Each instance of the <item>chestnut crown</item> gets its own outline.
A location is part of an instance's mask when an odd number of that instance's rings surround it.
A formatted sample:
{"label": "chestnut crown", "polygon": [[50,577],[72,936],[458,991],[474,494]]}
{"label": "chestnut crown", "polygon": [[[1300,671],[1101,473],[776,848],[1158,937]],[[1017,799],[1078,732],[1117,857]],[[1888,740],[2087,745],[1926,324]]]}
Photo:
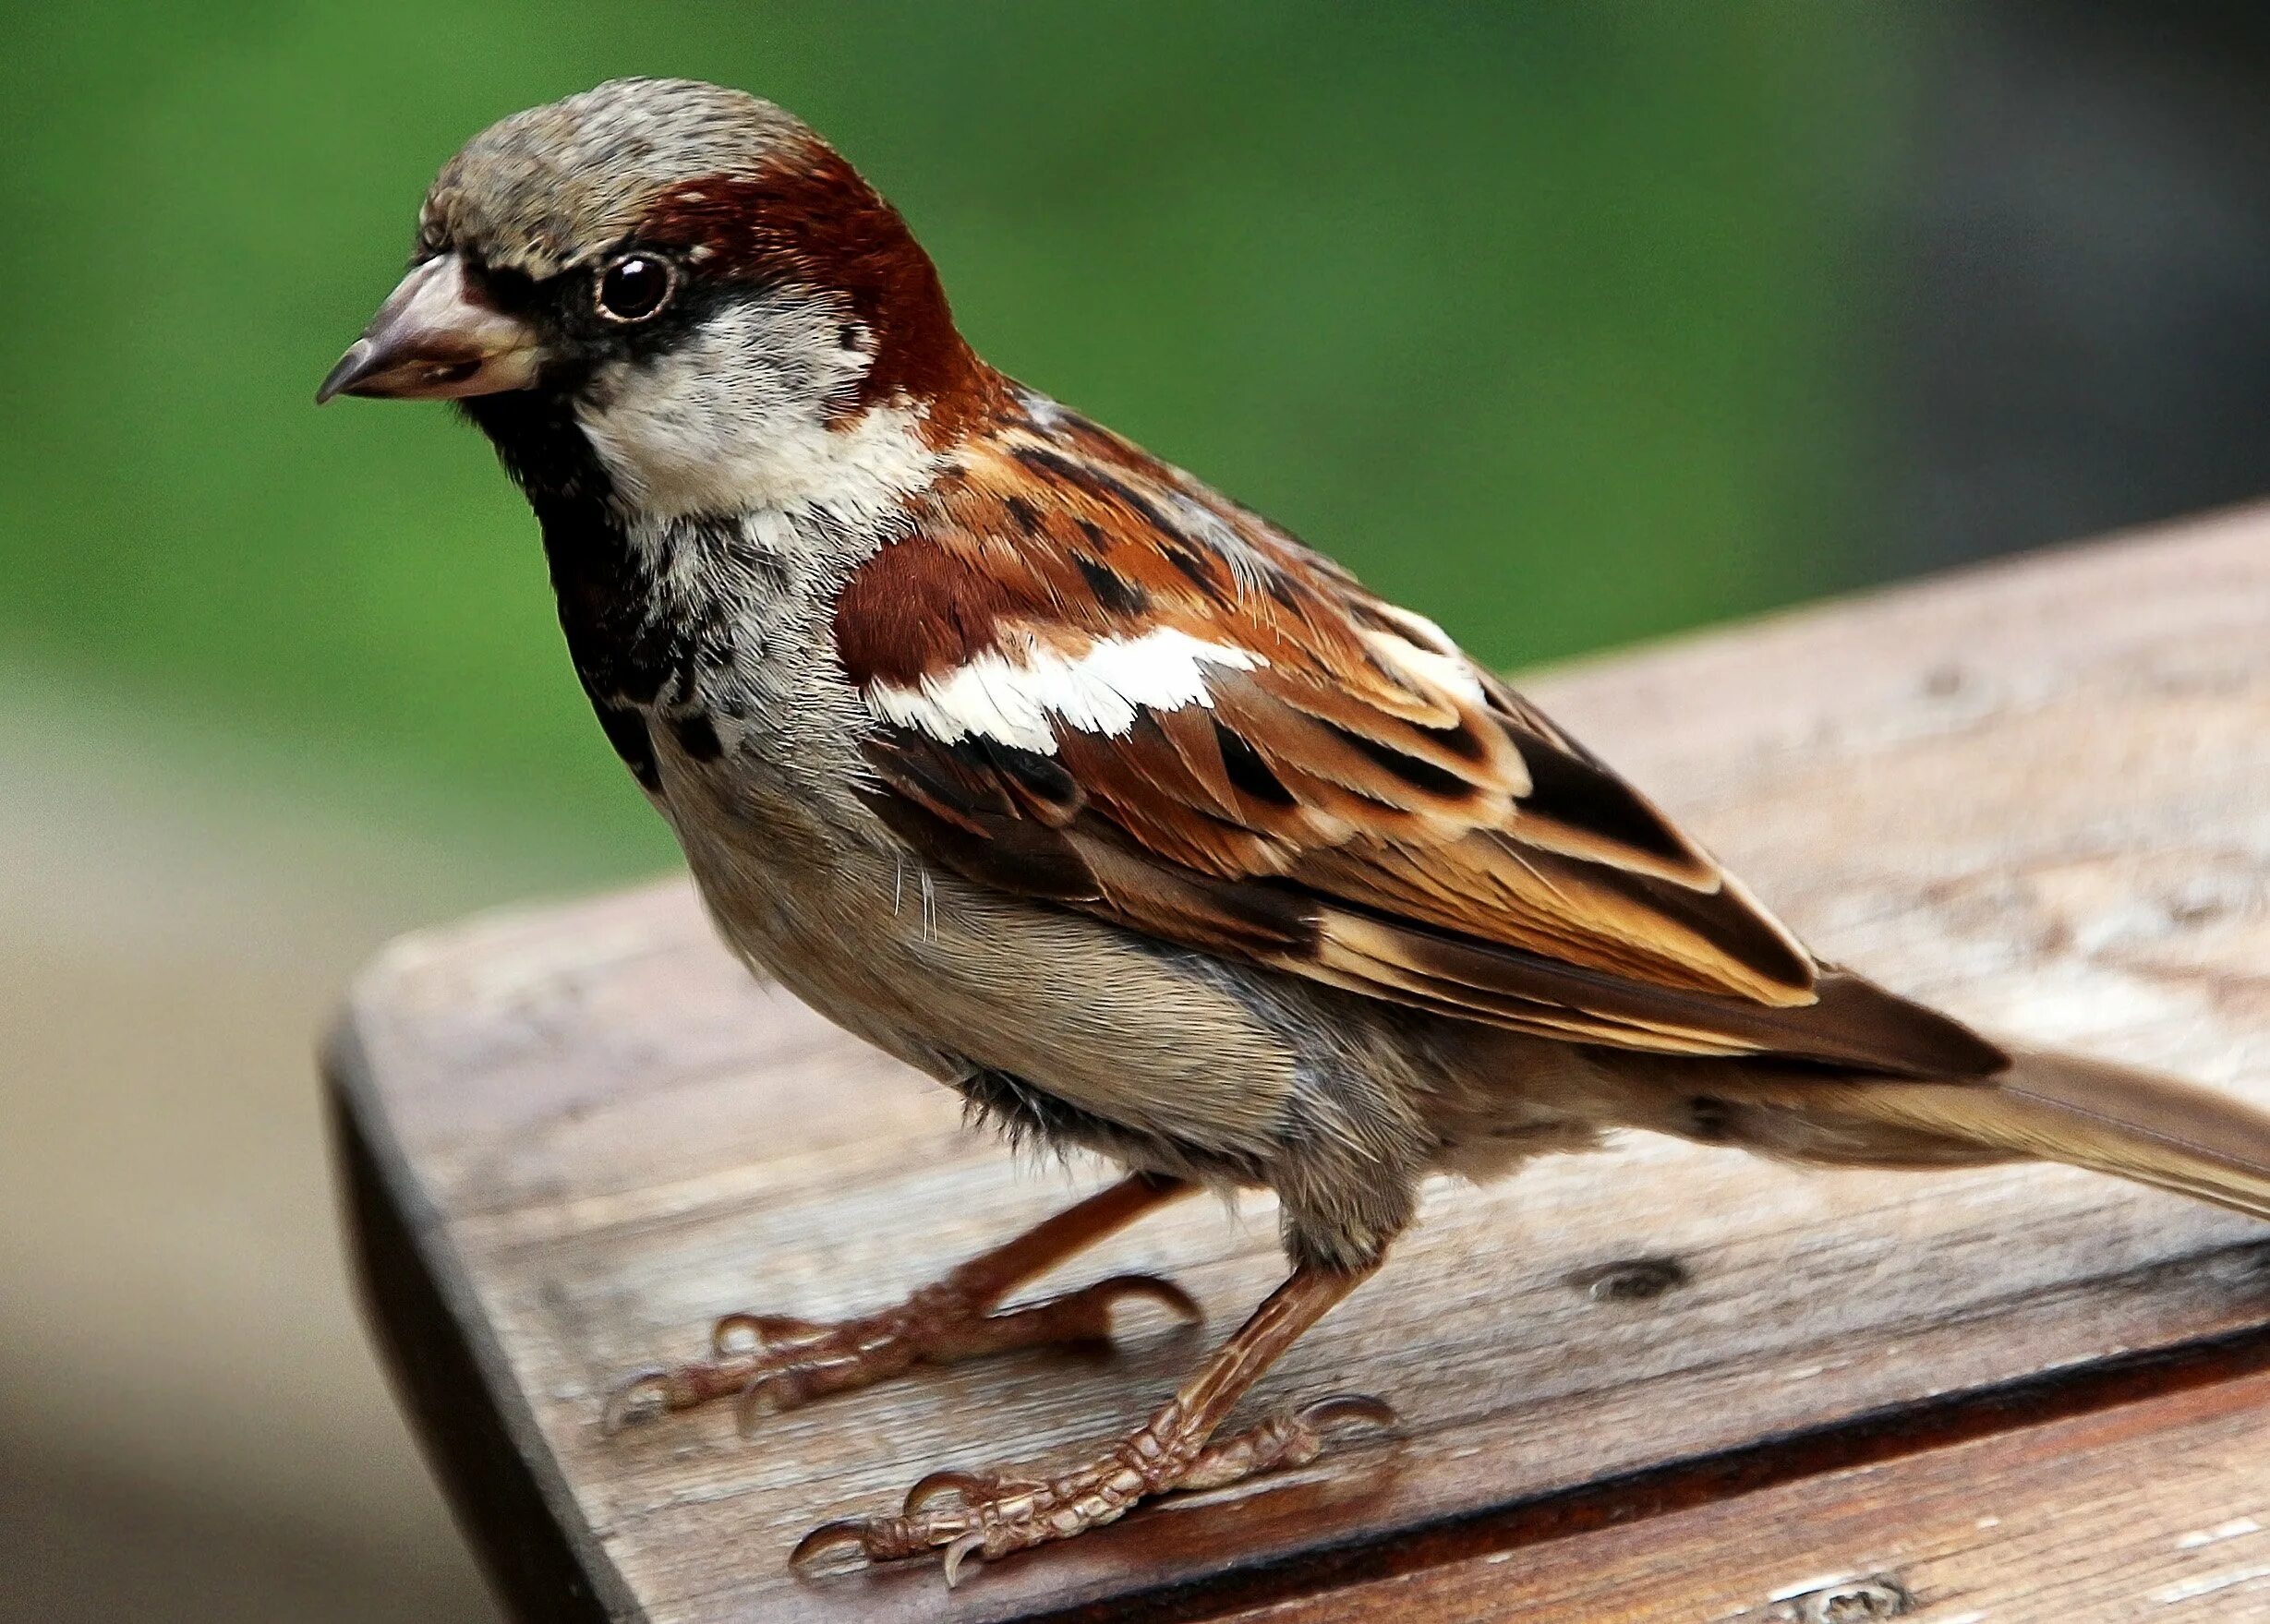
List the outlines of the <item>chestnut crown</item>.
{"label": "chestnut crown", "polygon": [[808,126],[774,104],[739,90],[690,80],[624,78],[506,118],[476,137],[442,168],[425,199],[409,273],[320,391],[401,398],[461,398],[526,390],[585,394],[625,367],[665,359],[739,312],[741,333],[765,333],[751,355],[831,344],[852,363],[812,366],[802,386],[825,415],[840,421],[873,404],[902,399],[927,408],[982,384],[986,373],[957,334],[936,271],[895,210]]}

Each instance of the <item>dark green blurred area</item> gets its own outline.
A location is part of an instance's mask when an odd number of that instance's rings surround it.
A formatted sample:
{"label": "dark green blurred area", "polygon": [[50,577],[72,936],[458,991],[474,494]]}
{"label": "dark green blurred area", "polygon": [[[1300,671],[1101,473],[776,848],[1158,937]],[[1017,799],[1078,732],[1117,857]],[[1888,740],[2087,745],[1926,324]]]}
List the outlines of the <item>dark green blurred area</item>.
{"label": "dark green blurred area", "polygon": [[667,836],[598,734],[561,649],[534,524],[478,437],[441,406],[311,405],[312,389],[396,279],[429,178],[462,140],[500,115],[623,73],[697,74],[767,93],[811,119],[897,199],[940,262],[968,332],[991,359],[1267,511],[1505,666],[1530,665],[1853,584],[2242,499],[2270,491],[2270,9],[2256,0],[2047,6],[2022,0],[1501,0],[1459,4],[741,4],[216,5],[17,6],[0,23],[0,203],[9,253],[0,373],[0,1620],[180,1618],[243,1624],[472,1624],[493,1618],[367,1352],[340,1269],[310,1040],[380,941],[485,904],[673,864]]}
{"label": "dark green blurred area", "polygon": [[988,357],[1265,510],[1503,664],[1530,664],[1789,599],[1865,576],[1879,284],[1872,245],[1924,13],[1853,4],[1322,7],[1226,6],[549,5],[48,8],[18,16],[0,74],[15,307],[0,330],[0,645],[95,701],[116,697],[200,737],[251,738],[363,799],[369,815],[501,824],[579,874],[655,866],[666,838],[598,740],[561,653],[533,525],[478,438],[440,407],[310,406],[312,387],[395,278],[430,174],[468,134],[501,114],[625,72],[692,74],[756,89],[812,120],[899,203],[940,263],[967,332]]}

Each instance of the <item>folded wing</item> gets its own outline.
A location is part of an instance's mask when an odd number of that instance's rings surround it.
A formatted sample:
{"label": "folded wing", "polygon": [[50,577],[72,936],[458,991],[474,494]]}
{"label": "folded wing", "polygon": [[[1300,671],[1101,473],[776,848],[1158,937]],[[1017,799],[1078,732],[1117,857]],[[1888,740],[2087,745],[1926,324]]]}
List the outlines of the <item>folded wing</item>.
{"label": "folded wing", "polygon": [[1642,797],[1503,683],[1474,668],[1432,623],[1384,603],[1272,525],[1086,422],[1033,400],[1024,419],[970,447],[911,535],[887,546],[851,580],[837,607],[838,650],[874,718],[872,804],[897,833],[930,858],[979,883],[1099,914],[1147,932],[1413,1007],[1574,1041],[1691,1054],[1771,1054],[1906,1076],[1986,1076],[2006,1063],[1999,1052],[1956,1023],[1817,961],[1789,932]]}

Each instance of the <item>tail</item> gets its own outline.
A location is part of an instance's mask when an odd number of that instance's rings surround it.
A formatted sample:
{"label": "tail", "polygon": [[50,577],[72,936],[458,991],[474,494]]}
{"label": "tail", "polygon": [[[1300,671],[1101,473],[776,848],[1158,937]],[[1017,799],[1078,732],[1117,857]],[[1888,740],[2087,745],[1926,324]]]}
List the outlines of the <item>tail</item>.
{"label": "tail", "polygon": [[2008,1070],[1984,1081],[1955,1083],[1867,1079],[1830,1081],[1752,1072],[1709,1091],[1725,1112],[1711,1137],[1796,1161],[1848,1165],[1947,1166],[2015,1159],[2039,1159],[2095,1170],[2270,1220],[2270,1113],[2173,1077],[2075,1055],[2020,1052]]}

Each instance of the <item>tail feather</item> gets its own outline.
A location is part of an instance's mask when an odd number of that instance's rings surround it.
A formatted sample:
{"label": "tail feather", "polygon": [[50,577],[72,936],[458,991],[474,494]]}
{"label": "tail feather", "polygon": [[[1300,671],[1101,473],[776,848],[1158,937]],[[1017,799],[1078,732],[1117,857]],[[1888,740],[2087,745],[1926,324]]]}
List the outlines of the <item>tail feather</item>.
{"label": "tail feather", "polygon": [[1759,1113],[1742,1136],[1762,1149],[1805,1160],[1857,1164],[1943,1165],[2015,1158],[2046,1160],[2100,1171],[2270,1220],[2270,1114],[2233,1098],[2160,1074],[2087,1058],[2044,1052],[2022,1052],[2008,1070],[1982,1082],[1938,1083],[1872,1079],[1833,1083],[1749,1076],[1722,1092],[1735,1108]]}

